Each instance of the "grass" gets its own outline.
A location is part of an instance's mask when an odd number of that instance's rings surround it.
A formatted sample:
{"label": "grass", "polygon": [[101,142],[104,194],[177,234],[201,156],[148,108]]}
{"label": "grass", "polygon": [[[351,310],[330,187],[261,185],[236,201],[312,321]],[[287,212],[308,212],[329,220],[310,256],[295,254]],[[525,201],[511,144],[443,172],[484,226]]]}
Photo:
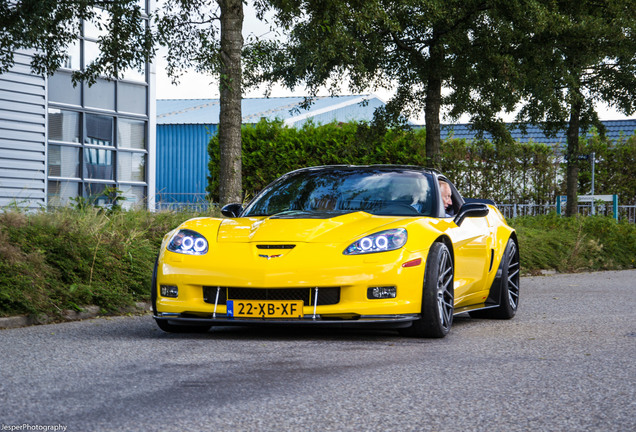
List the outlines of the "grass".
{"label": "grass", "polygon": [[625,221],[617,222],[612,218],[601,216],[594,216],[565,218],[554,214],[541,216],[528,216],[512,219],[508,223],[517,230],[520,246],[522,267],[526,273],[535,274],[542,270],[549,269],[561,272],[574,272],[636,268],[636,225]]}
{"label": "grass", "polygon": [[81,210],[67,208],[51,212],[24,213],[13,211],[0,212],[0,315],[27,314],[34,315],[45,314],[51,317],[60,316],[64,310],[80,310],[82,305],[99,305],[104,313],[114,313],[139,301],[145,301],[149,297],[152,269],[163,235],[184,221],[199,214],[166,212],[152,213],[141,211],[108,213],[92,207]]}
{"label": "grass", "polygon": [[[24,213],[8,209],[0,214],[0,316],[23,314],[61,317],[64,310],[81,310],[82,305],[98,305],[104,313],[116,313],[139,301],[148,301],[152,269],[162,239],[165,234],[185,220],[203,214],[191,212],[156,212],[137,211],[109,213],[89,207],[82,209],[67,208],[51,212]],[[526,274],[535,274],[544,269],[553,269],[562,272],[634,268],[636,253],[636,224],[620,223],[605,217],[562,218],[555,215],[511,219],[509,223],[517,229],[520,244],[522,268]]]}

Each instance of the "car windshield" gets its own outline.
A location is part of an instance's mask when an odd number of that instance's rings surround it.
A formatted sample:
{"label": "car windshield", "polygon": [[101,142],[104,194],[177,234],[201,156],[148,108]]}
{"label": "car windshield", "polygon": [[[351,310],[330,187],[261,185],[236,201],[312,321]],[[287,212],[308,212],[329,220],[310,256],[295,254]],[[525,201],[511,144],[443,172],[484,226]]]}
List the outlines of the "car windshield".
{"label": "car windshield", "polygon": [[433,188],[433,175],[413,169],[399,168],[390,169],[360,168],[346,168],[342,167],[300,171],[283,177],[269,186],[256,197],[245,210],[242,216],[269,216],[297,218],[308,217],[329,217],[333,215],[361,211],[376,215],[431,216],[435,210]]}

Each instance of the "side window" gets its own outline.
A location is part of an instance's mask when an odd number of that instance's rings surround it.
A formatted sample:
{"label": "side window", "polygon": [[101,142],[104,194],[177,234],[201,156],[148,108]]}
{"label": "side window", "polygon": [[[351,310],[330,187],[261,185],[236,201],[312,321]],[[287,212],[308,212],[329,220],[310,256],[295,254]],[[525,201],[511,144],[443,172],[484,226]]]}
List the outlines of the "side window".
{"label": "side window", "polygon": [[443,191],[445,188],[444,183],[450,187],[450,195],[451,205],[444,205],[444,199],[441,195],[440,199],[440,203],[442,206],[442,217],[450,217],[456,215],[461,207],[465,203],[461,195],[450,181],[441,175],[438,179],[440,186],[440,194],[444,195]]}

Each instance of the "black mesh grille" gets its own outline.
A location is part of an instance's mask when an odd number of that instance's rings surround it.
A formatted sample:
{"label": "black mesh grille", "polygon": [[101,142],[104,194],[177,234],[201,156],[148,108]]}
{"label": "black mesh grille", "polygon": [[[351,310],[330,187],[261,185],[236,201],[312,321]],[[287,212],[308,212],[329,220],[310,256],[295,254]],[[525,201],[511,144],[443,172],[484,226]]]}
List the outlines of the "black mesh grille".
{"label": "black mesh grille", "polygon": [[293,244],[262,244],[255,246],[259,249],[292,249],[296,246]]}
{"label": "black mesh grille", "polygon": [[[313,306],[315,293],[313,288],[252,288],[230,287],[220,287],[218,304],[224,305],[228,299],[235,300],[301,300],[308,305]],[[337,304],[340,299],[340,287],[327,287],[318,289],[318,293],[317,306]],[[211,286],[203,286],[203,293],[205,302],[214,304],[217,292],[217,287]]]}

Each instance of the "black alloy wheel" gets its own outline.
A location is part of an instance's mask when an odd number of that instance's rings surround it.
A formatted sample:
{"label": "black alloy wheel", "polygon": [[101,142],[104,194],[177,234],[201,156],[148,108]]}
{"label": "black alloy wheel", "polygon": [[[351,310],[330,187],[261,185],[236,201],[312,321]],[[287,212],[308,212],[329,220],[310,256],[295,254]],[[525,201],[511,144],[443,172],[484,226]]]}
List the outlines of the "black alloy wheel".
{"label": "black alloy wheel", "polygon": [[454,309],[454,271],[452,257],[448,247],[443,243],[437,242],[432,245],[428,255],[425,270],[421,315],[418,320],[414,321],[410,327],[401,329],[401,333],[409,336],[435,338],[441,338],[447,335],[452,325]]}

